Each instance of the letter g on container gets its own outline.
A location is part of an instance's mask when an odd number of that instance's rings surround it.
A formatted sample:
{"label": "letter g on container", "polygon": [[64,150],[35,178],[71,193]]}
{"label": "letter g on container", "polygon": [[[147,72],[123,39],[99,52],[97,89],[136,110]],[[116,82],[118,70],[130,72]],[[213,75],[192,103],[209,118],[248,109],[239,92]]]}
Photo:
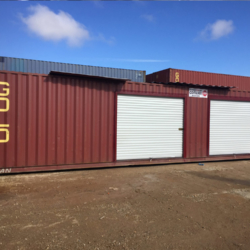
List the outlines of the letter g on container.
{"label": "letter g on container", "polygon": [[[1,112],[7,112],[9,109],[9,100],[6,96],[10,95],[9,94],[9,88],[3,88],[3,90],[2,88],[3,92],[0,91],[0,101],[4,101],[6,104],[5,103],[5,108],[1,108],[0,111]],[[3,85],[9,87],[9,83],[5,82],[0,82],[0,85]]]}

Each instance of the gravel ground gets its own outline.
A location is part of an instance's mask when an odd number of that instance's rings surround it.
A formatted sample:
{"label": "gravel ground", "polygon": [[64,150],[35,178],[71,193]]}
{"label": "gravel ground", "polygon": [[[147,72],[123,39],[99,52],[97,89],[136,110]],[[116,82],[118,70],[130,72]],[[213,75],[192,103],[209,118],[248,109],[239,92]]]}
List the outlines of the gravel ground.
{"label": "gravel ground", "polygon": [[141,167],[119,168],[74,171],[0,176],[0,249],[6,250],[19,249],[126,249],[141,249],[145,250],[166,249],[250,249],[250,161],[221,162],[205,163],[203,167],[196,164],[179,164]]}

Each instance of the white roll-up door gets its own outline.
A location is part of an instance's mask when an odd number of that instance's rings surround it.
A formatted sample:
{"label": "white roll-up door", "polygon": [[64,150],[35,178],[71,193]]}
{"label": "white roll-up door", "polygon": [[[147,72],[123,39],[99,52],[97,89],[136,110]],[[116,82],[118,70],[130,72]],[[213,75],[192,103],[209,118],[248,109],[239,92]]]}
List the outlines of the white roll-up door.
{"label": "white roll-up door", "polygon": [[210,107],[210,130],[209,153],[211,155],[239,154],[250,153],[250,102],[230,101],[211,100]]}
{"label": "white roll-up door", "polygon": [[144,96],[122,95],[118,95],[117,116],[117,160],[138,159],[160,158],[175,157],[182,157],[183,145],[183,131],[178,129],[183,127],[183,99],[179,98],[152,97]]}

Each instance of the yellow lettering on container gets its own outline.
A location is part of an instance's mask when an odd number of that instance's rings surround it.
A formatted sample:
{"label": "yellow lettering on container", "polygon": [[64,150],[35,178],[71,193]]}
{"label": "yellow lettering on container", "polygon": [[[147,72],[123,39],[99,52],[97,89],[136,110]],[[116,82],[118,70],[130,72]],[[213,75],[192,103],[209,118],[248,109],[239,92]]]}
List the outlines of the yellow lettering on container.
{"label": "yellow lettering on container", "polygon": [[5,101],[6,102],[6,106],[5,109],[0,109],[0,112],[5,112],[9,111],[9,99],[5,97],[0,97],[0,101]]}
{"label": "yellow lettering on container", "polygon": [[177,71],[175,74],[175,82],[179,82],[179,73]]}
{"label": "yellow lettering on container", "polygon": [[1,140],[0,139],[0,143],[5,143],[9,141],[9,130],[5,127],[9,127],[9,124],[0,124],[0,132],[5,132],[5,139]]}
{"label": "yellow lettering on container", "polygon": [[[9,99],[6,97],[8,96],[10,92],[9,88],[9,83],[0,81],[0,102],[5,102],[5,108],[1,108],[0,111],[1,112],[5,112],[9,111],[10,105]],[[0,132],[4,132],[5,134],[5,139],[0,139],[0,143],[7,143],[9,140],[9,124],[0,124]],[[8,87],[6,88],[7,87],[3,87],[1,90],[1,85],[6,86]]]}
{"label": "yellow lettering on container", "polygon": [[[0,91],[0,96],[8,96],[9,94],[9,88],[3,88],[3,91],[5,91],[5,93],[1,93]],[[5,82],[0,82],[0,86],[1,85],[9,86],[9,83]]]}

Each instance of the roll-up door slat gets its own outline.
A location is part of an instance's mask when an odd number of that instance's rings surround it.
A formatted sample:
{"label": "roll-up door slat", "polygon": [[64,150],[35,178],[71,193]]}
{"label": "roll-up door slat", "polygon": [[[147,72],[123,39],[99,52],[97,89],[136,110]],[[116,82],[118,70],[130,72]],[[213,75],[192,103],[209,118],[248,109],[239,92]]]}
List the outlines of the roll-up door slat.
{"label": "roll-up door slat", "polygon": [[183,131],[178,129],[183,127],[183,99],[177,98],[152,97],[124,95],[118,95],[117,120],[117,160],[140,159],[158,158],[177,157],[182,157],[183,139]]}
{"label": "roll-up door slat", "polygon": [[209,153],[211,155],[240,154],[250,153],[250,102],[229,101],[225,101],[211,100],[210,107],[210,130]]}

